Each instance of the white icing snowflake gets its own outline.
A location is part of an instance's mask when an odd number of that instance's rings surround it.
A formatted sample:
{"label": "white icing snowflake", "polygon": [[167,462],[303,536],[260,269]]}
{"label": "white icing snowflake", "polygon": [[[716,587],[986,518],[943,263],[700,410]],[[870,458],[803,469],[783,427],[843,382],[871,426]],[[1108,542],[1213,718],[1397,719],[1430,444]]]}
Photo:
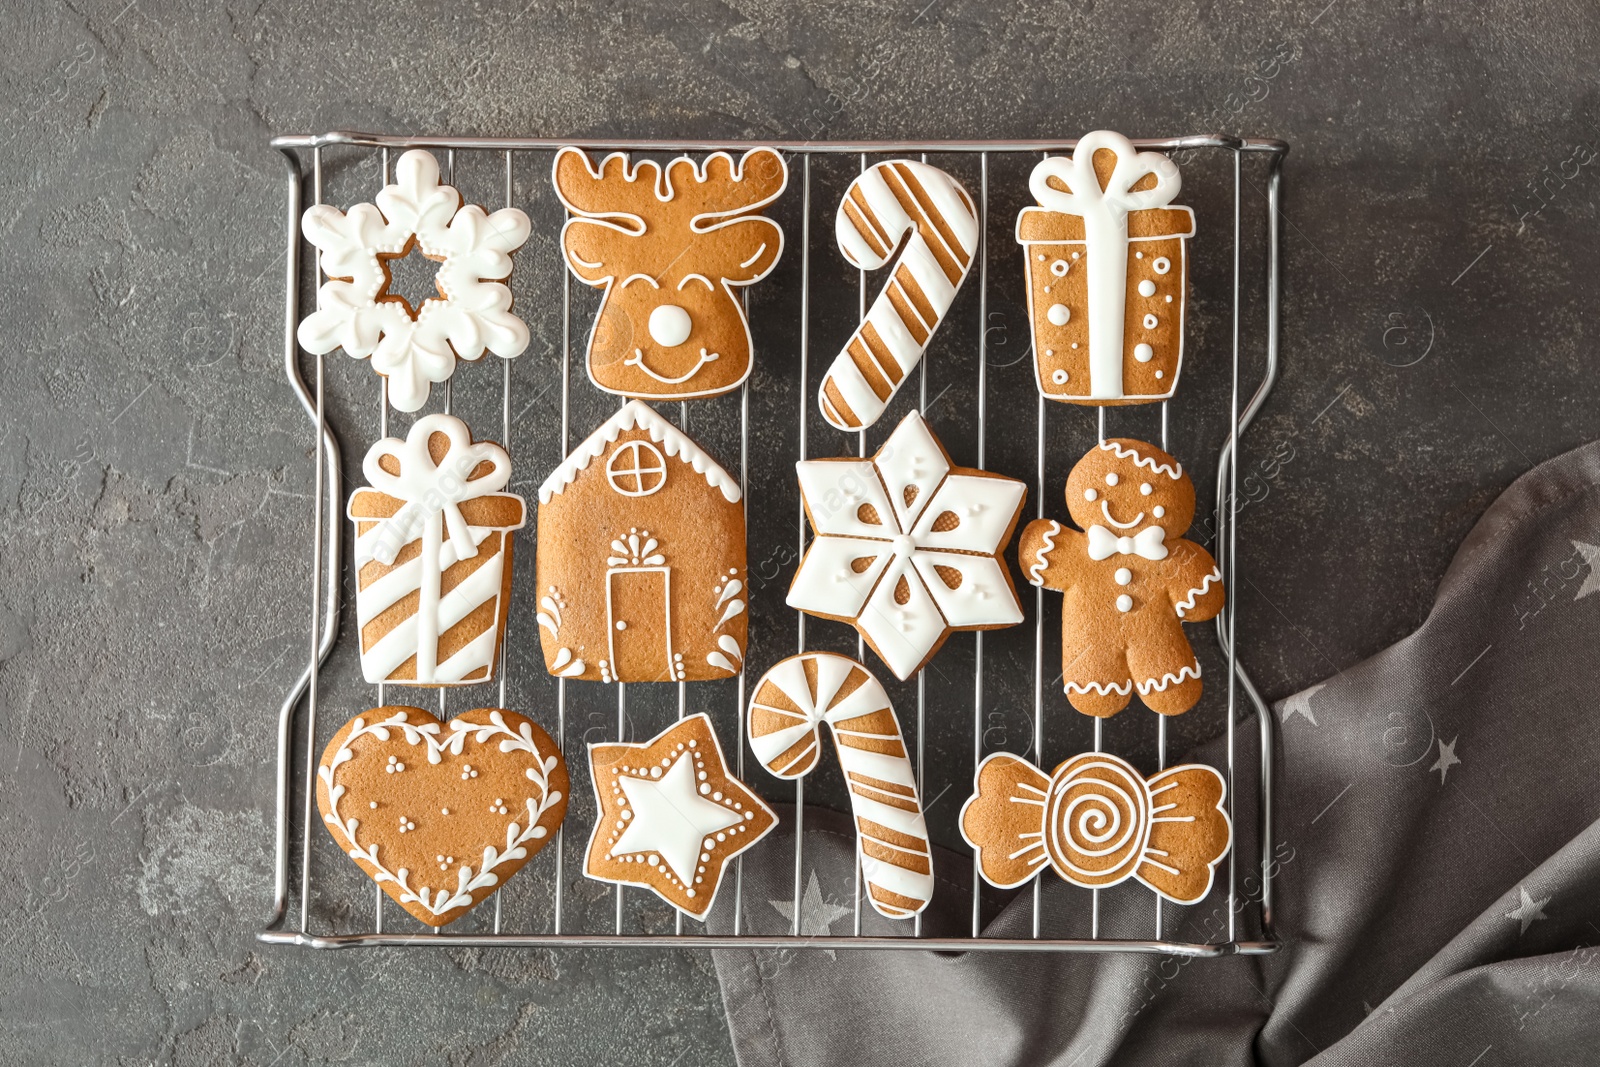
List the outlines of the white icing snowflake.
{"label": "white icing snowflake", "polygon": [[[511,254],[527,240],[532,225],[524,212],[508,207],[487,215],[479,205],[462,206],[456,189],[440,184],[437,160],[428,151],[412,150],[399,157],[395,183],[384,187],[371,203],[356,204],[347,214],[327,204],[307,209],[301,225],[306,238],[323,253],[322,269],[330,278],[318,291],[318,309],[299,325],[300,345],[319,356],[341,346],[351,357],[371,357],[374,369],[388,378],[390,402],[401,411],[418,411],[428,399],[430,385],[450,378],[458,358],[477,361],[487,349],[505,358],[519,355],[530,341],[527,325],[510,311],[513,296],[501,281],[511,274]],[[435,280],[444,297],[425,300],[413,319],[404,303],[388,297],[382,259],[405,255],[413,239],[426,257],[440,261]]]}
{"label": "white icing snowflake", "polygon": [[786,603],[807,612],[851,619],[897,676],[905,679],[949,631],[1021,623],[1022,611],[997,553],[1017,517],[1025,491],[1023,483],[1010,479],[953,473],[943,449],[916,411],[900,424],[873,460],[818,460],[798,463],[799,479],[816,536],[800,565]]}

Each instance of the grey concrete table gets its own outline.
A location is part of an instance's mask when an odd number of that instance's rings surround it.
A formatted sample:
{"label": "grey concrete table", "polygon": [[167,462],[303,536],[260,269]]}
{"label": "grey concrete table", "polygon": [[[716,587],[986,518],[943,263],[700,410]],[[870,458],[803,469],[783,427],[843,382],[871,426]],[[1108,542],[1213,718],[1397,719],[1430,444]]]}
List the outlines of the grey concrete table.
{"label": "grey concrete table", "polygon": [[[1249,512],[1242,633],[1264,690],[1280,697],[1402,637],[1421,619],[1461,534],[1515,474],[1594,435],[1600,390],[1587,335],[1596,251],[1597,9],[1580,3],[1392,5],[1364,0],[1258,5],[1016,3],[678,4],[190,4],[116,0],[101,4],[27,3],[7,20],[0,216],[5,375],[0,397],[0,702],[8,738],[1,748],[0,1063],[729,1063],[733,1058],[707,954],[474,951],[319,953],[259,948],[251,937],[268,909],[273,709],[303,661],[311,439],[280,375],[282,164],[266,145],[272,133],[345,127],[380,131],[818,138],[1065,136],[1102,126],[1143,134],[1222,130],[1289,139],[1284,383],[1262,420],[1250,462],[1263,490]],[[1499,609],[1530,611],[1534,592]]]}

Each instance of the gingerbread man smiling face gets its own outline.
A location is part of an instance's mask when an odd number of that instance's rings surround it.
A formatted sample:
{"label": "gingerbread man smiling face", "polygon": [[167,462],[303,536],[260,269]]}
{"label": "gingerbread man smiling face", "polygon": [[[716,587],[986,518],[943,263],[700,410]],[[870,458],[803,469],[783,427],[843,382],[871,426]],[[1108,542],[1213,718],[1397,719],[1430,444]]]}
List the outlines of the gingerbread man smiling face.
{"label": "gingerbread man smiling face", "polygon": [[1109,439],[1089,451],[1070,472],[1065,491],[1069,512],[1081,532],[1051,520],[1036,520],[1023,531],[1018,560],[1031,583],[1063,592],[1063,683],[1070,703],[1085,714],[1107,717],[1123,709],[1137,690],[1143,703],[1162,714],[1178,714],[1192,708],[1201,694],[1200,667],[1181,625],[1213,618],[1225,604],[1221,576],[1211,555],[1200,545],[1182,538],[1195,516],[1195,495],[1192,483],[1174,457],[1148,444],[1130,439]]}

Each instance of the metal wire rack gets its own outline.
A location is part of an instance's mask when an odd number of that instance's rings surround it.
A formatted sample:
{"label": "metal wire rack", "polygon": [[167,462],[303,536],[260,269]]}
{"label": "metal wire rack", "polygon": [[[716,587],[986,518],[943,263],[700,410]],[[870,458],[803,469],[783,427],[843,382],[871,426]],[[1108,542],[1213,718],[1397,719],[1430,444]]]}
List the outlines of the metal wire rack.
{"label": "metal wire rack", "polygon": [[[423,148],[444,156],[448,182],[470,163],[480,175],[492,166],[505,205],[526,206],[515,199],[519,172],[530,190],[546,184],[551,155],[565,144],[599,152],[666,153],[737,152],[762,145],[779,149],[790,163],[791,180],[782,202],[799,201],[798,247],[784,258],[798,261],[797,389],[784,392],[783,405],[798,405],[795,458],[835,453],[832,438],[814,452],[809,427],[816,423],[812,345],[822,344],[823,370],[845,332],[818,343],[813,323],[819,306],[817,276],[831,269],[812,247],[814,165],[838,167],[857,163],[864,171],[873,157],[937,156],[961,161],[974,174],[982,235],[975,281],[963,290],[951,317],[976,310],[975,335],[968,344],[960,335],[950,345],[948,325],[921,364],[915,396],[916,407],[927,410],[929,364],[955,368],[976,355],[976,372],[958,370],[964,384],[975,389],[973,440],[976,466],[985,468],[990,445],[991,296],[989,238],[997,233],[1004,241],[1006,258],[1011,261],[1010,216],[1002,211],[991,218],[991,169],[1007,164],[1031,166],[1040,156],[1074,150],[1075,140],[892,142],[736,142],[732,141],[413,137],[334,132],[324,134],[281,136],[272,141],[287,163],[284,355],[286,377],[315,429],[313,533],[311,548],[311,606],[307,665],[285,698],[278,717],[274,911],[258,938],[264,942],[319,948],[422,945],[461,947],[637,947],[877,949],[960,951],[1018,951],[1143,952],[1198,957],[1270,953],[1278,947],[1273,914],[1273,816],[1275,720],[1235,654],[1235,606],[1240,588],[1237,546],[1239,451],[1234,444],[1262,407],[1277,378],[1280,288],[1279,229],[1282,165],[1289,146],[1280,140],[1211,135],[1135,140],[1138,147],[1185,154],[1192,159],[1216,155],[1225,179],[1217,183],[1220,205],[1232,204],[1231,261],[1219,261],[1217,289],[1231,283],[1229,313],[1215,318],[1228,335],[1226,343],[1208,339],[1207,349],[1231,352],[1230,373],[1210,391],[1225,399],[1228,416],[1217,457],[1213,548],[1230,593],[1229,605],[1215,621],[1219,655],[1226,664],[1226,770],[1229,814],[1234,817],[1242,773],[1252,784],[1255,840],[1253,854],[1244,864],[1258,887],[1243,899],[1239,894],[1241,837],[1228,857],[1226,881],[1227,913],[1225,939],[1184,941],[1166,937],[1160,897],[1153,897],[1150,938],[1101,937],[1100,890],[1084,894],[1088,904],[1088,937],[1043,936],[1040,879],[1033,883],[1031,937],[982,936],[983,898],[973,857],[970,932],[965,936],[924,936],[922,917],[896,923],[895,935],[863,934],[859,858],[852,934],[801,934],[806,779],[793,782],[793,915],[790,933],[781,936],[744,934],[745,896],[742,858],[732,877],[732,933],[685,932],[684,916],[676,915],[672,932],[627,930],[624,888],[615,886],[615,907],[609,933],[592,930],[596,889],[574,916],[571,885],[578,885],[568,862],[570,852],[580,852],[587,828],[575,803],[554,844],[529,863],[529,871],[493,896],[491,919],[481,918],[475,931],[427,930],[400,913],[403,930],[385,930],[385,896],[373,886],[370,920],[357,919],[349,908],[336,909],[338,921],[312,922],[318,916],[312,900],[322,880],[338,878],[332,861],[321,864],[319,857],[338,851],[317,825],[313,810],[314,764],[322,745],[344,719],[364,708],[387,702],[385,688],[331,681],[339,696],[330,695],[328,658],[340,641],[341,555],[343,521],[340,446],[331,420],[365,407],[363,402],[330,389],[328,358],[304,356],[296,341],[302,293],[320,281],[320,261],[303,258],[300,219],[308,185],[312,202],[323,202],[325,151],[378,162],[381,180],[387,181],[393,156],[406,149]],[[518,297],[518,314],[554,337],[553,308],[559,304],[560,454],[530,455],[511,449],[520,473],[536,478],[566,455],[572,444],[574,394],[573,359],[583,359],[582,347],[574,354],[573,320],[577,314],[581,332],[583,310],[575,308],[571,275],[562,268],[560,299]],[[1046,604],[1042,590],[1035,590],[1031,637],[1033,672],[1030,751],[1036,756],[1045,750],[1047,721],[1060,724],[1061,733],[1083,729],[1084,718],[1065,705],[1046,707],[1047,652],[1054,647],[1046,638]],[[1266,202],[1259,244],[1259,285],[1252,315],[1259,320],[1258,340],[1247,347],[1242,338],[1241,307],[1245,299],[1242,269],[1244,167],[1248,159],[1265,164],[1259,182],[1250,183]],[[506,704],[510,657],[503,651],[498,680],[492,683],[500,706],[512,706],[542,721],[568,752],[575,797],[584,790],[578,781],[587,771],[581,740],[595,739],[592,711],[583,738],[573,737],[569,687],[564,679],[553,679],[553,716],[547,707]],[[719,730],[737,756],[736,774],[770,796],[772,783],[746,774],[743,728],[746,682],[742,673],[736,681],[715,684],[709,699],[733,706],[720,711]],[[974,766],[986,753],[985,632],[973,634],[971,662],[971,741]],[[1047,401],[1033,389],[1036,406],[1035,514],[1043,517],[1052,492],[1047,480],[1047,443],[1061,433],[1062,413],[1047,434]],[[747,514],[750,508],[751,382],[728,399],[737,404],[739,471]],[[759,634],[752,616],[750,663],[761,662],[755,647],[763,642],[772,650],[766,661],[808,648],[807,617],[795,613],[792,643],[778,634]],[[499,410],[503,442],[510,450],[514,425],[512,410],[513,376],[535,357],[530,352],[514,360],[499,360]],[[925,799],[929,701],[926,671],[915,678],[917,778]],[[763,510],[787,507],[786,494],[794,501],[798,560],[806,548],[807,524],[792,477],[776,487],[760,486]],[[371,396],[375,394],[379,436],[388,436],[390,411],[381,378],[360,367]],[[532,907],[514,910],[535,913],[526,924],[509,919],[503,906],[508,896],[520,892],[538,892],[544,897]],[[630,727],[628,685],[615,684],[616,730],[604,739],[624,738]],[[680,406],[680,425],[687,427],[692,412],[705,403],[714,416],[732,422],[731,403],[697,401]],[[1254,766],[1239,757],[1241,729],[1252,711],[1256,729]],[[1157,720],[1154,759],[1163,768],[1167,762],[1168,722],[1162,715],[1147,715]],[[1241,362],[1259,360],[1261,379],[1245,401],[1241,379]],[[870,281],[863,271],[856,282],[858,311],[865,315]],[[468,690],[456,698],[458,710],[493,702]],[[443,409],[450,412],[462,374],[441,388]],[[1169,435],[1168,403],[1159,404],[1160,443],[1166,449]],[[1195,393],[1202,363],[1194,356],[1184,390]],[[689,699],[684,682],[677,685],[677,716],[686,715]],[[1092,720],[1094,750],[1103,748],[1105,721]],[[1015,445],[1022,435],[1016,419],[1007,417],[1006,440]],[[517,611],[514,606],[504,647],[519,639]],[[589,405],[613,402],[581,382]],[[757,365],[773,358],[760,343],[761,326],[753,321],[758,337]],[[1099,408],[1097,429],[1100,440],[1106,437],[1107,409]],[[859,455],[868,455],[868,431],[860,431],[856,444]],[[1070,408],[1080,426],[1095,414],[1088,409]],[[1209,239],[1219,243],[1224,225],[1208,226]],[[408,690],[401,702],[417,702],[426,690]],[[956,768],[953,781],[970,780],[970,767]],[[899,419],[885,416],[877,430],[885,434]],[[492,206],[492,197],[466,195],[465,200]],[[318,722],[325,704],[335,704],[338,712]],[[531,243],[553,240],[550,232],[540,233],[537,226]],[[370,199],[382,181],[367,187],[356,199]],[[1240,921],[1253,915],[1257,922],[1248,936]],[[1181,451],[1193,454],[1203,446],[1189,440]],[[1121,408],[1111,415],[1121,424],[1131,409]],[[439,712],[444,716],[447,690],[439,690]],[[361,879],[352,864],[345,864],[352,881]],[[545,864],[546,879],[528,877]],[[564,847],[568,836],[579,842],[576,851]],[[697,434],[712,425],[695,418]],[[822,212],[831,217],[832,203],[821,202]],[[1220,877],[1212,893],[1219,896],[1224,885]],[[1231,198],[1227,192],[1226,173],[1231,172]],[[784,284],[774,276],[763,287]],[[1026,409],[1012,405],[1008,417]],[[1009,631],[987,635],[994,642]],[[587,433],[588,424],[578,424],[579,435]],[[316,930],[317,925],[347,929]],[[1189,715],[1205,714],[1203,705]],[[298,873],[298,893],[291,889]],[[1148,714],[1131,709],[1127,716]],[[487,436],[488,427],[474,426]]]}

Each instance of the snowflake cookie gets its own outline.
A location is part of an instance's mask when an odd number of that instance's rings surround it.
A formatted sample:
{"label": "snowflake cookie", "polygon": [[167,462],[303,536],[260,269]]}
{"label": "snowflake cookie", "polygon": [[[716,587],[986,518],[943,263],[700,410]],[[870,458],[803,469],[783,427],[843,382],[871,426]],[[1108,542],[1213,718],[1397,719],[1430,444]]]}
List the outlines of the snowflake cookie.
{"label": "snowflake cookie", "polygon": [[1018,624],[1024,617],[1008,570],[998,555],[1009,540],[1025,501],[1024,483],[980,470],[955,467],[919,413],[912,411],[893,432],[873,459],[827,459],[798,462],[797,468],[806,511],[816,536],[796,573],[787,597],[788,605],[806,613],[852,624],[899,679],[909,678],[929,660],[952,631],[993,629]]}
{"label": "snowflake cookie", "polygon": [[[531,225],[526,213],[511,207],[488,214],[478,205],[461,206],[457,189],[441,184],[437,160],[427,151],[413,150],[402,155],[395,166],[395,183],[384,186],[372,203],[356,204],[347,214],[329,205],[314,205],[303,214],[304,237],[322,252],[321,268],[329,279],[318,291],[318,309],[300,324],[297,338],[306,351],[321,355],[341,346],[352,357],[371,357],[373,368],[388,379],[388,401],[401,411],[417,411],[427,402],[431,384],[450,379],[458,359],[478,360],[486,349],[507,358],[520,354],[530,341],[527,325],[511,311],[513,295],[504,283],[513,268],[510,255],[528,239]],[[408,255],[414,247],[439,265],[435,281],[441,297],[428,299],[416,310],[401,296],[390,292],[390,261]]]}

